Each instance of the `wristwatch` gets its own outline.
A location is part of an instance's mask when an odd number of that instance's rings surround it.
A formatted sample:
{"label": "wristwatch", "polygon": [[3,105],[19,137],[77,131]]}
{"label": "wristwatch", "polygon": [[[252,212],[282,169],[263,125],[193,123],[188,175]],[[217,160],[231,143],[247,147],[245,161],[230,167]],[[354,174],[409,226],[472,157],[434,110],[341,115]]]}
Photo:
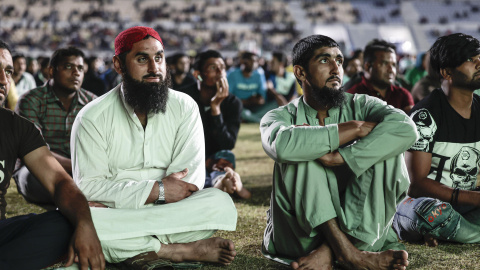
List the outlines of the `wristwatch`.
{"label": "wristwatch", "polygon": [[164,204],[166,203],[165,198],[165,194],[164,185],[162,181],[160,181],[162,180],[158,181],[159,189],[159,195],[158,199],[154,201],[154,204]]}

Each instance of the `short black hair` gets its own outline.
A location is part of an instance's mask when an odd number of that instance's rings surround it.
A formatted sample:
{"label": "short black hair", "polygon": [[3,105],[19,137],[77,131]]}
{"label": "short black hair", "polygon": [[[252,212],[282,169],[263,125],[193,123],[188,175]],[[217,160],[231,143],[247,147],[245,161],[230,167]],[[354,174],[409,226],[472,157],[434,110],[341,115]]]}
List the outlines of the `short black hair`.
{"label": "short black hair", "polygon": [[57,68],[59,63],[65,58],[70,56],[74,56],[81,57],[85,60],[85,56],[83,52],[79,49],[75,47],[71,46],[67,48],[62,48],[55,51],[52,55],[49,65],[54,68]]}
{"label": "short black hair", "polygon": [[[339,44],[328,36],[320,35],[312,35],[302,39],[295,44],[293,48],[292,55],[292,62],[293,66],[298,65],[302,67],[308,71],[308,64],[310,60],[313,56],[315,51],[316,50],[323,47],[335,47],[340,48]],[[297,82],[301,85],[301,81],[297,78]]]}
{"label": "short black hair", "polygon": [[215,50],[207,50],[207,51],[200,53],[196,56],[195,61],[193,66],[194,70],[196,70],[201,71],[204,66],[206,61],[211,58],[219,58],[223,59],[223,57],[220,52],[219,52]]}
{"label": "short black hair", "polygon": [[456,33],[447,36],[443,36],[438,38],[429,50],[430,54],[430,64],[434,72],[442,78],[439,70],[446,68],[455,68],[459,66],[471,57],[480,54],[480,41],[472,36],[461,33]]}
{"label": "short black hair", "polygon": [[287,55],[285,53],[278,51],[276,51],[272,53],[272,58],[274,58],[285,66],[287,65]]}
{"label": "short black hair", "polygon": [[258,57],[258,55],[254,53],[248,51],[244,51],[246,52],[241,53],[241,57],[239,58],[244,59],[250,59],[252,57]]}
{"label": "short black hair", "polygon": [[175,54],[171,56],[170,55],[169,63],[175,65],[176,65],[179,60],[184,57],[189,57],[186,53],[180,52]]}
{"label": "short black hair", "polygon": [[7,49],[5,50],[9,51],[10,54],[12,54],[12,51],[10,47],[7,43],[2,40],[0,40],[0,49]]}
{"label": "short black hair", "polygon": [[364,51],[363,58],[364,63],[371,63],[375,61],[376,57],[375,52],[379,51],[396,53],[396,47],[395,45],[384,40],[376,39],[371,40],[366,46]]}
{"label": "short black hair", "polygon": [[19,52],[14,52],[12,56],[12,59],[14,63],[17,59],[22,58],[26,59],[26,57],[23,53]]}

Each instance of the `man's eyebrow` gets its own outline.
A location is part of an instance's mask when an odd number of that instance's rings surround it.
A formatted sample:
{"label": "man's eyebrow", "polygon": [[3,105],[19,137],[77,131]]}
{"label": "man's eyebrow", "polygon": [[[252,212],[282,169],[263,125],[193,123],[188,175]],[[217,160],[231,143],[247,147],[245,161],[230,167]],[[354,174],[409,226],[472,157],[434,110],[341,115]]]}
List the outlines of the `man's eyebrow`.
{"label": "man's eyebrow", "polygon": [[[137,52],[135,56],[148,56],[149,54],[145,52]],[[156,52],[155,55],[159,55],[164,53],[164,50],[160,50]]]}
{"label": "man's eyebrow", "polygon": [[[315,56],[315,60],[316,60],[322,57],[332,58],[333,56],[331,54],[327,53],[322,53],[324,54],[320,54]],[[339,54],[334,57],[336,58],[342,58],[342,59],[344,58],[342,54]]]}

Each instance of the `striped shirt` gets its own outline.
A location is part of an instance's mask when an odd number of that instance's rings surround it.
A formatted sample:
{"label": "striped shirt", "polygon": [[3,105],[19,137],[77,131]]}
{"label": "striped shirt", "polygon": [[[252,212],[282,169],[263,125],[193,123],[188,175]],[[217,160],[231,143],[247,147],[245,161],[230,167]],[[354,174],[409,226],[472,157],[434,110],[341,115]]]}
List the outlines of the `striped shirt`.
{"label": "striped shirt", "polygon": [[55,94],[50,85],[47,82],[44,86],[38,87],[24,94],[17,103],[16,112],[33,122],[42,134],[51,151],[61,155],[70,159],[70,136],[73,123],[79,111],[89,102],[96,98],[94,94],[84,89],[80,89],[75,96],[70,107],[69,111],[66,111],[61,102]]}

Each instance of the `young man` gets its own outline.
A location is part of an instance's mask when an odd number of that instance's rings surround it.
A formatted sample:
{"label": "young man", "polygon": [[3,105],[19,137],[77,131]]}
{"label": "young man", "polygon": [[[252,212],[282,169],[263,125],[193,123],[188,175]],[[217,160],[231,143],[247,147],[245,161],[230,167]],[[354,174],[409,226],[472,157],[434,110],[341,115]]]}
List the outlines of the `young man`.
{"label": "young man", "polygon": [[364,51],[364,76],[362,77],[362,81],[352,86],[352,87],[346,91],[353,94],[357,93],[361,94],[365,94],[377,97],[387,102],[387,103],[408,113],[414,105],[413,98],[407,89],[394,85],[397,72],[397,65],[395,47],[394,45],[385,41],[375,39],[367,45]]}
{"label": "young man", "polygon": [[36,87],[36,83],[34,78],[32,74],[28,73],[26,70],[27,66],[26,62],[26,58],[22,53],[17,53],[13,55],[14,69],[14,73],[12,77],[16,85],[17,93],[19,97],[30,90]]}
{"label": "young man", "polygon": [[[97,97],[92,93],[81,88],[84,76],[84,55],[82,51],[74,47],[57,49],[52,55],[49,68],[49,74],[50,80],[42,86],[31,90],[27,93],[23,95],[17,103],[16,112],[34,123],[36,127],[40,130],[53,155],[66,171],[71,175],[72,169],[70,147],[70,137],[73,123],[79,111],[88,103]],[[27,201],[47,206],[53,203],[47,191],[23,163],[14,176],[20,194],[24,196]]]}
{"label": "young man", "polygon": [[171,64],[172,70],[171,68],[172,82],[172,89],[182,92],[184,92],[188,89],[193,87],[194,89],[196,86],[196,80],[190,72],[190,57],[184,53],[178,53],[171,56]]}
{"label": "young man", "polygon": [[[82,270],[86,270],[90,266],[92,270],[105,269],[105,264],[99,241],[92,222],[89,209],[85,198],[72,180],[48,149],[40,133],[32,123],[9,110],[0,108],[0,172],[1,216],[5,219],[5,196],[17,158],[21,158],[46,189],[60,211],[52,211],[37,215],[32,214],[8,219],[0,221],[0,269],[41,269],[57,262],[68,254],[68,261],[67,265],[71,265],[76,257]],[[9,92],[13,71],[13,62],[10,49],[6,43],[0,40],[0,106],[4,103]]]}
{"label": "young man", "polygon": [[72,132],[72,159],[74,179],[93,206],[100,206],[92,209],[93,220],[101,241],[106,260],[110,262],[123,262],[131,269],[142,269],[144,264],[164,263],[166,259],[173,262],[196,261],[213,262],[227,265],[232,262],[236,254],[233,242],[222,238],[210,238],[216,230],[235,230],[237,215],[233,202],[229,195],[215,188],[202,190],[205,180],[205,155],[202,125],[197,104],[187,95],[168,88],[169,78],[164,59],[164,48],[160,36],[153,28],[139,26],[130,28],[120,33],[115,40],[114,68],[123,77],[123,82],[106,94],[87,105],[77,116]]}
{"label": "young man", "polygon": [[420,137],[405,155],[411,182],[407,198],[399,205],[393,226],[402,240],[417,241],[424,239],[429,246],[437,246],[437,239],[465,243],[480,243],[480,194],[478,181],[480,164],[480,97],[472,92],[480,87],[480,42],[471,36],[458,33],[438,38],[430,50],[430,64],[442,81],[441,88],[436,89],[416,105],[412,110],[411,117],[416,124]]}
{"label": "young man", "polygon": [[242,52],[240,59],[241,67],[236,68],[227,75],[228,82],[230,90],[230,93],[237,97],[241,100],[243,105],[242,115],[242,120],[249,122],[254,122],[258,123],[264,114],[262,108],[265,103],[266,93],[267,89],[266,85],[266,81],[263,70],[259,73],[258,62],[258,57],[256,54],[249,52]]}
{"label": "young man", "polygon": [[396,210],[396,205],[404,196],[409,183],[402,153],[411,146],[417,137],[414,124],[404,113],[371,96],[346,94],[341,90],[343,73],[343,56],[336,42],[327,36],[315,35],[300,40],[293,48],[294,74],[303,87],[304,96],[296,99],[285,106],[268,112],[262,119],[260,128],[263,148],[270,157],[275,160],[273,189],[270,209],[267,216],[267,227],[264,234],[263,251],[267,257],[290,264],[293,269],[330,269],[335,259],[346,268],[371,269],[406,269],[408,256],[391,227],[391,221]]}
{"label": "young man", "polygon": [[[223,153],[231,154],[233,161],[235,158],[231,151],[235,146],[241,121],[240,117],[242,109],[242,104],[240,100],[229,92],[229,86],[226,76],[226,67],[222,56],[218,51],[208,50],[197,55],[194,65],[194,76],[198,81],[194,88],[190,88],[185,92],[195,100],[199,108],[200,114],[202,120],[205,140],[205,151],[207,162],[207,171],[205,187],[216,187],[231,194],[234,193],[243,198],[250,197],[243,194],[250,194],[243,187],[239,174],[235,172],[233,167],[225,166],[219,167],[215,170],[211,170],[213,165],[208,166],[209,159],[213,163],[219,159],[214,157]],[[211,177],[213,173],[216,177]]]}
{"label": "young man", "polygon": [[273,102],[273,106],[271,109],[281,106],[285,105],[292,100],[297,96],[296,87],[296,81],[295,77],[292,72],[286,71],[287,61],[287,56],[282,52],[272,52],[272,58],[270,62],[270,73],[267,77],[267,81],[268,93],[267,97],[270,97],[271,100],[266,102]]}

